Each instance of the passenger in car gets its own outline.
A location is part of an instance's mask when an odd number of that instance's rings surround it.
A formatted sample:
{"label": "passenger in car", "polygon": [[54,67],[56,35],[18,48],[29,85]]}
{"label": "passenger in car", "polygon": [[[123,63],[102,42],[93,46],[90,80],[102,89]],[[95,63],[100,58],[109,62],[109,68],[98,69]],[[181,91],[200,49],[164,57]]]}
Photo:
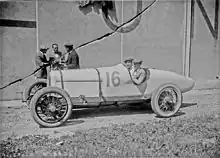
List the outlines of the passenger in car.
{"label": "passenger in car", "polygon": [[132,79],[134,82],[134,83],[138,85],[144,82],[146,78],[146,72],[141,66],[143,61],[141,60],[134,60],[133,62],[134,68],[132,73],[131,74]]}

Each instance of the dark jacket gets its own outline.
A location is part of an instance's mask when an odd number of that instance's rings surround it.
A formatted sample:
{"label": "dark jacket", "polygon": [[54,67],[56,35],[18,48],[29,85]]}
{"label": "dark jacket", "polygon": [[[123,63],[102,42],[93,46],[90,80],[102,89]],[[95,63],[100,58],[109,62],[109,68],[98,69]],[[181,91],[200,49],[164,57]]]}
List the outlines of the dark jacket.
{"label": "dark jacket", "polygon": [[66,63],[67,69],[79,69],[80,67],[79,61],[79,57],[75,50],[73,50],[69,53]]}
{"label": "dark jacket", "polygon": [[[36,68],[40,68],[38,67],[43,66],[44,63],[48,63],[48,61],[46,57],[47,56],[42,53],[42,52],[38,52],[36,56],[35,55],[35,60]],[[43,68],[36,73],[35,76],[38,78],[45,78],[46,80],[47,76],[47,68],[45,68],[47,67]]]}

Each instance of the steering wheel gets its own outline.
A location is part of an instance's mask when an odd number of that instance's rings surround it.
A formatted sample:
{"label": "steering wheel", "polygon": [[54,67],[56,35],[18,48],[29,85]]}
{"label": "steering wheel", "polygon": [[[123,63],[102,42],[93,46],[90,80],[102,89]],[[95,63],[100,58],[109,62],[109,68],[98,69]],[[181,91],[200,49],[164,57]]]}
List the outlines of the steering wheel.
{"label": "steering wheel", "polygon": [[65,66],[63,65],[65,64],[59,63],[53,63],[51,66],[52,70],[63,70]]}
{"label": "steering wheel", "polygon": [[64,68],[64,64],[59,62],[60,61],[57,61],[55,57],[50,57],[48,63],[49,61],[49,63],[51,70],[63,70]]}

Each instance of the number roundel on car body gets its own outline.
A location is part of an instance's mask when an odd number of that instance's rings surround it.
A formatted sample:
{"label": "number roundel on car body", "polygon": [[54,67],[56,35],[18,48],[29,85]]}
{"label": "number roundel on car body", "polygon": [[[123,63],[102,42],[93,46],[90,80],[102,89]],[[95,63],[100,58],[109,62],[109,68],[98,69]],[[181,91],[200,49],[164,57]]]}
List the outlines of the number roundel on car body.
{"label": "number roundel on car body", "polygon": [[113,87],[111,86],[115,87],[119,86],[121,81],[120,78],[120,73],[118,71],[115,71],[111,72],[106,72],[106,76],[107,82],[106,86],[109,87]]}

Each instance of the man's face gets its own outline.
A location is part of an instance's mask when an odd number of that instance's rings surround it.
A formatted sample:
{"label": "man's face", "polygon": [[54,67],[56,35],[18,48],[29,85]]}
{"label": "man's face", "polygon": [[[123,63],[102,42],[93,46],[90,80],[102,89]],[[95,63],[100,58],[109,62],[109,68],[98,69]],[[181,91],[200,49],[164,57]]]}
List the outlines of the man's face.
{"label": "man's face", "polygon": [[57,45],[53,45],[53,47],[52,47],[54,52],[57,52],[58,50],[58,46]]}
{"label": "man's face", "polygon": [[70,48],[69,47],[65,47],[66,52],[70,52]]}
{"label": "man's face", "polygon": [[141,64],[134,64],[134,68],[135,70],[140,68]]}
{"label": "man's face", "polygon": [[126,63],[125,61],[125,66],[128,70],[129,69],[132,67],[132,62],[128,61]]}

